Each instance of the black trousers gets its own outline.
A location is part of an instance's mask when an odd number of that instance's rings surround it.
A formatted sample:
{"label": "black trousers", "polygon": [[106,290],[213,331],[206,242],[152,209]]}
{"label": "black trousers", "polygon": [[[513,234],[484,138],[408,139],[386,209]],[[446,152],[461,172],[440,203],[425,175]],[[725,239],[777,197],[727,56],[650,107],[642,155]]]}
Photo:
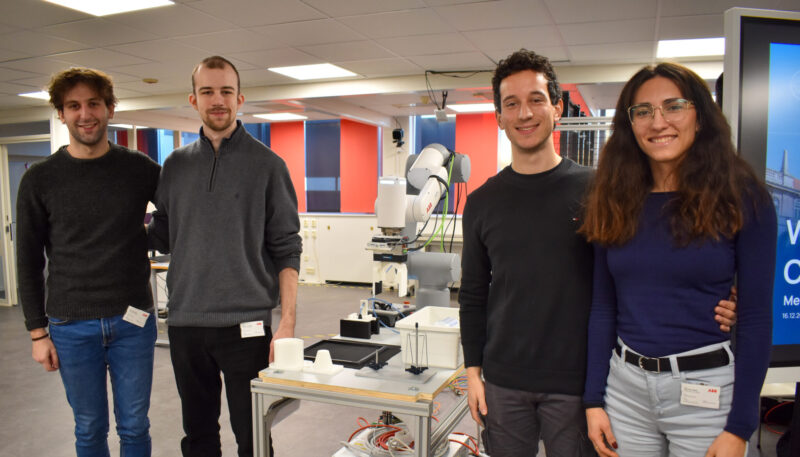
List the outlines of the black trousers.
{"label": "black trousers", "polygon": [[219,328],[189,327],[179,327],[169,326],[168,331],[172,363],[179,395],[181,399],[184,432],[186,436],[180,441],[183,457],[221,457],[220,427],[219,423],[222,382],[220,372],[224,377],[231,424],[237,443],[239,457],[253,457],[252,409],[250,381],[257,377],[260,370],[267,367],[271,334],[269,327],[265,326],[266,335],[262,337],[241,338],[240,326]]}

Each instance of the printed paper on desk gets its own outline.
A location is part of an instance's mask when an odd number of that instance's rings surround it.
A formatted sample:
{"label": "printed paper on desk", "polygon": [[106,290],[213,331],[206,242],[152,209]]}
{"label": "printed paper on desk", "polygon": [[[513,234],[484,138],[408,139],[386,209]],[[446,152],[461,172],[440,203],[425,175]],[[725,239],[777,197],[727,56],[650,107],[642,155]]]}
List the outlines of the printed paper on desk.
{"label": "printed paper on desk", "polygon": [[240,325],[241,334],[241,338],[246,338],[264,336],[265,334],[264,325],[262,320],[257,321],[253,321],[242,323]]}
{"label": "printed paper on desk", "polygon": [[720,403],[720,387],[702,384],[681,383],[681,405],[694,406],[712,409],[719,409]]}
{"label": "printed paper on desk", "polygon": [[150,315],[150,313],[139,309],[129,305],[123,317],[123,320],[140,327],[144,327],[148,318]]}

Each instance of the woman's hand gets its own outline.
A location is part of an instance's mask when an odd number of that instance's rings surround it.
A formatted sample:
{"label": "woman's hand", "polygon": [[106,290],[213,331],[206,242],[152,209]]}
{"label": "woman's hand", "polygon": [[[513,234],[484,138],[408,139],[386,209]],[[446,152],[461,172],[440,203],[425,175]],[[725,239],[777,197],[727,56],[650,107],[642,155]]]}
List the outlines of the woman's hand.
{"label": "woman's hand", "polygon": [[593,444],[595,451],[602,457],[618,457],[617,453],[612,450],[606,443],[610,444],[615,450],[617,447],[617,443],[611,428],[610,421],[606,413],[603,408],[597,407],[586,409],[586,414],[588,431],[588,435]]}
{"label": "woman's hand", "polygon": [[746,449],[746,441],[740,437],[724,430],[714,441],[709,448],[704,457],[744,457]]}

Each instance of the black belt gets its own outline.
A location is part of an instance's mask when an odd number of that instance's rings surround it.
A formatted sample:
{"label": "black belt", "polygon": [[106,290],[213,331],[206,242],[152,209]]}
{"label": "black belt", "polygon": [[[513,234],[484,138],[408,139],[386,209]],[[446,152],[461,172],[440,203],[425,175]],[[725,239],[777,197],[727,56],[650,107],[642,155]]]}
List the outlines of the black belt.
{"label": "black belt", "polygon": [[[677,357],[678,371],[698,370],[715,368],[728,365],[730,360],[728,353],[724,348],[700,354]],[[636,365],[642,369],[653,372],[671,371],[670,359],[665,357],[663,358],[651,358],[637,354],[627,349],[624,357],[626,362]],[[621,347],[617,344],[614,351],[621,356]]]}

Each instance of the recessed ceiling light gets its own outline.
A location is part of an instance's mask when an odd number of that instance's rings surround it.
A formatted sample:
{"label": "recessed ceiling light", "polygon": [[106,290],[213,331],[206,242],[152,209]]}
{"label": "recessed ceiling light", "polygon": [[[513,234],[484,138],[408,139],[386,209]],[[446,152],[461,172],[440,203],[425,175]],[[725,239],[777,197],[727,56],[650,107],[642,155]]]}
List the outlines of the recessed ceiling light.
{"label": "recessed ceiling light", "polygon": [[447,109],[448,108],[459,113],[467,113],[490,112],[494,112],[495,108],[493,103],[472,103],[470,104],[455,104],[447,105]]}
{"label": "recessed ceiling light", "polygon": [[686,39],[684,40],[659,40],[657,50],[656,58],[686,57],[699,56],[711,56],[724,55],[725,47],[725,40],[722,36],[718,38]]}
{"label": "recessed ceiling light", "polygon": [[285,67],[277,67],[269,68],[269,70],[298,80],[323,79],[358,76],[356,74],[337,66],[327,63],[324,64],[305,65]]}
{"label": "recessed ceiling light", "polygon": [[109,124],[109,127],[115,128],[126,129],[132,129],[133,127],[133,125],[129,124]]}
{"label": "recessed ceiling light", "polygon": [[174,4],[172,0],[44,0],[48,2],[96,16],[103,16],[141,10]]}
{"label": "recessed ceiling light", "polygon": [[21,93],[17,95],[23,97],[34,98],[44,100],[49,100],[50,97],[48,92],[46,91],[37,91],[39,92]]}
{"label": "recessed ceiling light", "polygon": [[[436,118],[436,116],[434,115],[421,115],[420,118],[425,119],[429,119]],[[454,118],[457,116],[454,114],[447,114],[447,117],[450,118]]]}
{"label": "recessed ceiling light", "polygon": [[264,114],[255,114],[252,116],[259,118],[274,121],[302,120],[308,119],[305,116],[293,113],[266,113]]}

